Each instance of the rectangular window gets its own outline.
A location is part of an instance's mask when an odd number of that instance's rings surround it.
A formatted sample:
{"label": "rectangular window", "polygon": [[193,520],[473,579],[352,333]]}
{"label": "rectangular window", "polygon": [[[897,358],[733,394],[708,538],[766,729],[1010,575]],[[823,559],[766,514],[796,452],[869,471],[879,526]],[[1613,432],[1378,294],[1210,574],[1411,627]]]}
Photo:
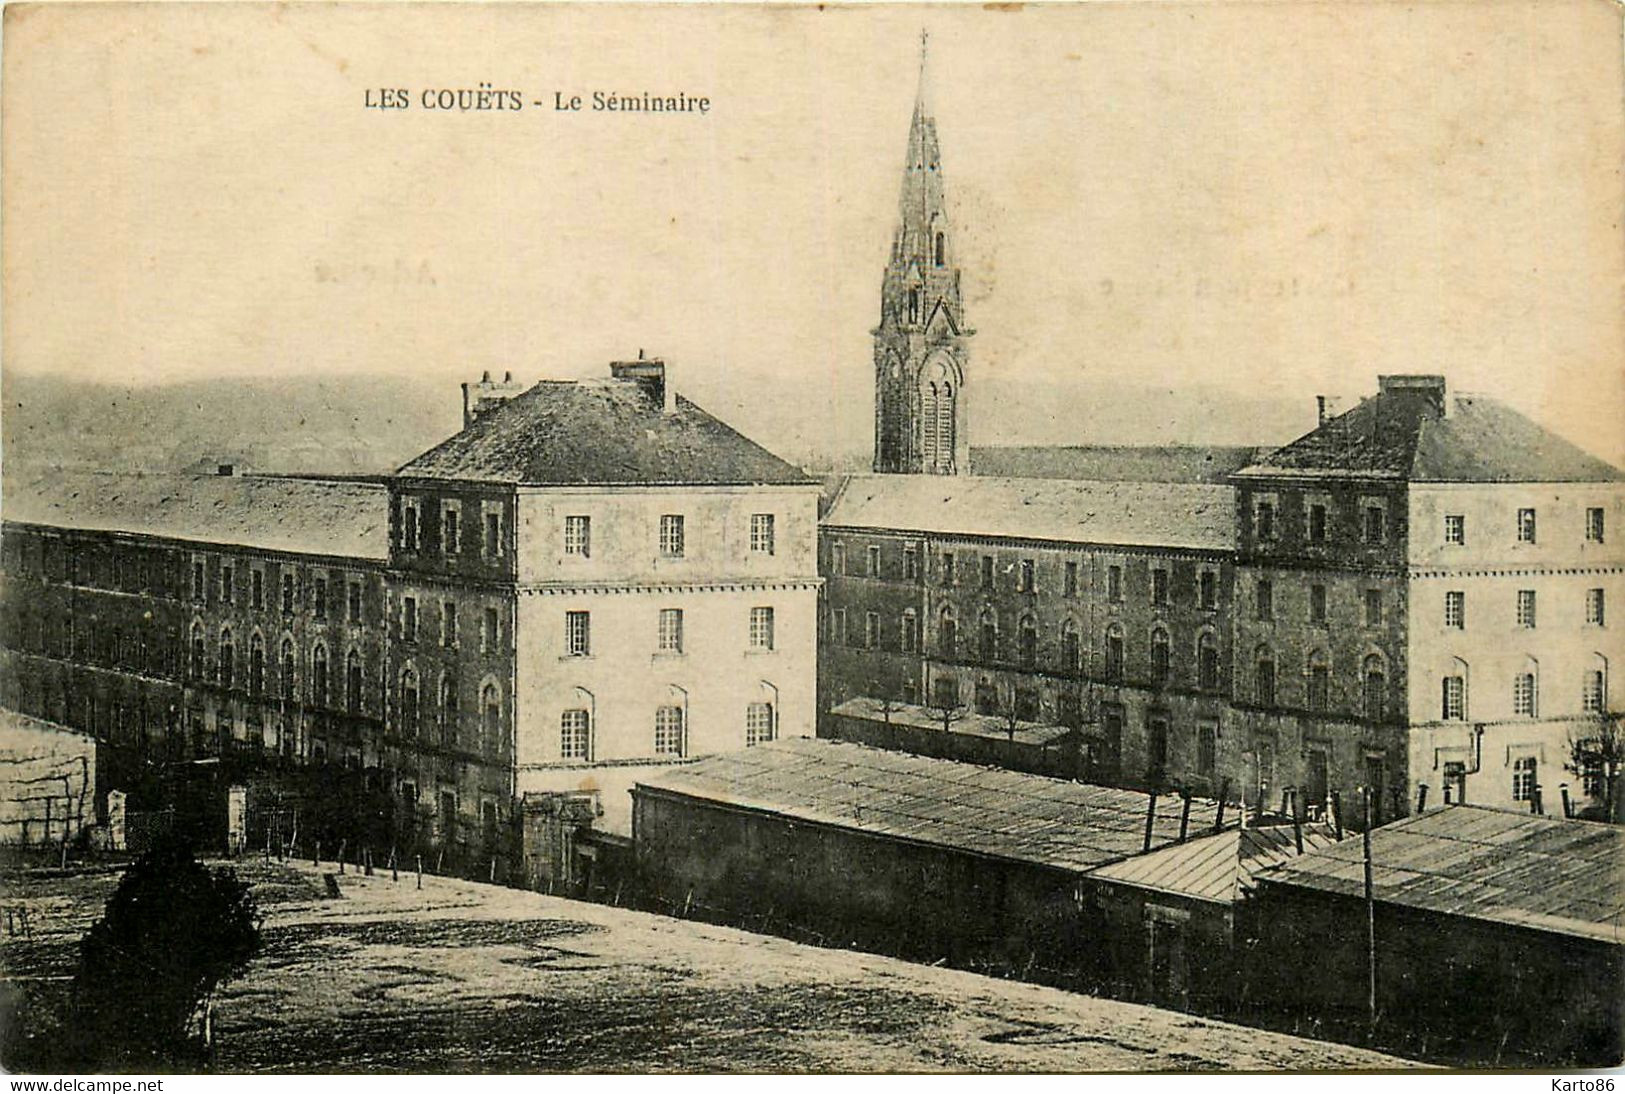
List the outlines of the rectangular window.
{"label": "rectangular window", "polygon": [[358,582],[349,582],[347,589],[347,611],[349,623],[360,624],[362,617],[362,585]]}
{"label": "rectangular window", "polygon": [[1067,561],[1064,565],[1064,595],[1069,598],[1078,596],[1078,564],[1074,561]]}
{"label": "rectangular window", "polygon": [[874,649],[880,645],[880,617],[878,613],[868,612],[865,617],[865,638],[864,642],[865,648]]}
{"label": "rectangular window", "polygon": [[981,586],[985,589],[993,588],[994,580],[994,557],[987,555],[982,555],[980,561],[980,572]]}
{"label": "rectangular window", "polygon": [[1153,716],[1148,719],[1147,730],[1147,760],[1149,772],[1155,777],[1165,772],[1167,762],[1168,740],[1168,722],[1165,717]]}
{"label": "rectangular window", "polygon": [[1034,593],[1036,585],[1035,560],[1023,559],[1020,563],[1019,575],[1020,591],[1024,593]]}
{"label": "rectangular window", "polygon": [[571,709],[563,711],[561,718],[561,733],[560,754],[562,759],[590,760],[590,731],[589,712],[584,709]]}
{"label": "rectangular window", "polygon": [[1517,538],[1520,543],[1535,543],[1537,534],[1536,513],[1535,508],[1519,508],[1517,518]]}
{"label": "rectangular window", "polygon": [[847,642],[847,622],[845,608],[835,608],[832,613],[832,640],[835,644],[844,646]]}
{"label": "rectangular window", "polygon": [[831,567],[832,573],[838,576],[844,576],[846,572],[846,560],[844,543],[836,542],[831,545]]}
{"label": "rectangular window", "polygon": [[502,553],[501,516],[500,512],[487,512],[485,516],[484,553],[491,558],[500,557]]}
{"label": "rectangular window", "polygon": [[918,630],[917,617],[911,608],[903,613],[900,622],[899,634],[900,648],[902,652],[909,653],[917,652],[918,646]]}
{"label": "rectangular window", "polygon": [[441,641],[444,648],[454,648],[457,643],[457,623],[456,604],[451,601],[446,601],[442,603],[441,622]]}
{"label": "rectangular window", "polygon": [[327,619],[327,580],[323,577],[318,577],[314,579],[313,600],[313,611],[316,619]]}
{"label": "rectangular window", "polygon": [[499,639],[499,617],[497,609],[493,607],[487,607],[483,612],[482,642],[482,651],[488,653],[497,651]]}
{"label": "rectangular window", "polygon": [[1538,769],[1536,758],[1531,756],[1517,758],[1513,763],[1512,796],[1515,801],[1533,801],[1537,785]]}
{"label": "rectangular window", "polygon": [[668,608],[659,610],[658,624],[657,649],[662,652],[681,653],[683,649],[683,609]]}
{"label": "rectangular window", "polygon": [[1275,539],[1275,505],[1272,500],[1258,499],[1255,505],[1255,537],[1262,542]]}
{"label": "rectangular window", "polygon": [[448,507],[442,510],[442,548],[444,553],[448,555],[456,554],[459,550],[460,515],[457,509]]}
{"label": "rectangular window", "polygon": [[1211,571],[1203,571],[1199,578],[1199,603],[1201,608],[1205,610],[1215,610],[1217,606],[1217,574]]}
{"label": "rectangular window", "polygon": [[1313,665],[1310,669],[1308,683],[1308,704],[1311,711],[1324,712],[1329,709],[1329,668],[1324,665]]}
{"label": "rectangular window", "polygon": [[1585,615],[1586,623],[1590,625],[1605,626],[1605,592],[1603,588],[1591,588],[1586,591],[1585,602]]}
{"label": "rectangular window", "polygon": [[685,539],[684,516],[675,514],[661,515],[659,531],[659,548],[661,555],[667,558],[683,558],[685,547]]}
{"label": "rectangular window", "polygon": [[943,585],[947,586],[955,584],[954,554],[950,552],[943,552],[942,557],[941,577]]}
{"label": "rectangular window", "polygon": [[872,545],[867,548],[866,554],[867,576],[872,577],[881,577],[881,550],[879,546]]}
{"label": "rectangular window", "polygon": [[1604,541],[1605,525],[1604,509],[1600,507],[1589,507],[1586,511],[1585,537],[1587,541],[1600,543]]}
{"label": "rectangular window", "polygon": [[774,739],[773,710],[771,703],[761,702],[752,702],[747,705],[745,741],[746,747],[752,747]]}
{"label": "rectangular window", "polygon": [[1377,504],[1368,504],[1365,508],[1364,539],[1367,544],[1380,544],[1384,541],[1385,531],[1385,508]]}
{"label": "rectangular window", "polygon": [[684,752],[683,745],[683,710],[674,704],[657,707],[655,718],[654,751],[656,755],[682,756]]}
{"label": "rectangular window", "polygon": [[223,563],[220,569],[220,599],[221,603],[228,605],[233,604],[234,586],[234,567],[228,563]]}
{"label": "rectangular window", "polygon": [[1455,721],[1464,720],[1466,716],[1465,705],[1465,680],[1461,675],[1444,676],[1442,683],[1442,704],[1441,717],[1445,720]]}
{"label": "rectangular window", "polygon": [[1168,602],[1168,570],[1159,568],[1153,570],[1151,574],[1151,599],[1154,606],[1166,606]]}
{"label": "rectangular window", "polygon": [[295,579],[293,573],[284,571],[281,575],[281,600],[282,612],[286,615],[292,615],[295,609]]}
{"label": "rectangular window", "polygon": [[1323,504],[1318,503],[1309,505],[1308,516],[1308,537],[1311,543],[1324,543],[1327,537],[1327,507]]}
{"label": "rectangular window", "polygon": [[1107,572],[1107,596],[1108,602],[1116,604],[1123,602],[1122,571],[1121,566],[1109,566]]}
{"label": "rectangular window", "polygon": [[1445,595],[1444,608],[1444,624],[1447,629],[1464,629],[1465,606],[1465,593],[1461,591],[1447,591]]}
{"label": "rectangular window", "polygon": [[251,571],[251,607],[257,611],[264,609],[264,576],[262,571],[257,569]]}
{"label": "rectangular window", "polygon": [[1525,672],[1516,675],[1514,681],[1513,709],[1516,715],[1531,717],[1536,715],[1536,679],[1533,673]]}
{"label": "rectangular window", "polygon": [[415,504],[405,502],[402,507],[402,546],[404,550],[415,552],[418,548],[419,531],[418,518],[418,510]]}
{"label": "rectangular window", "polygon": [[904,549],[904,576],[907,581],[917,581],[919,577],[918,553],[915,547],[907,545]]}
{"label": "rectangular window", "polygon": [[1586,671],[1584,678],[1582,704],[1584,712],[1593,714],[1602,712],[1606,706],[1605,683],[1605,674],[1600,668]]}
{"label": "rectangular window", "polygon": [[591,542],[591,521],[589,515],[566,516],[564,531],[564,550],[566,555],[576,555],[590,558]]}
{"label": "rectangular window", "polygon": [[205,566],[202,561],[193,561],[193,598],[201,603],[206,597],[206,589]]}
{"label": "rectangular window", "polygon": [[1267,621],[1273,619],[1273,584],[1271,580],[1265,579],[1259,579],[1256,585],[1255,594],[1255,616],[1258,621]]}
{"label": "rectangular window", "polygon": [[774,609],[770,607],[754,607],[750,610],[749,627],[749,640],[751,648],[761,650],[770,650],[774,648]]}
{"label": "rectangular window", "polygon": [[1197,728],[1197,771],[1200,776],[1212,778],[1216,768],[1216,747],[1218,728],[1215,723],[1200,723]]}
{"label": "rectangular window", "polygon": [[1312,584],[1309,589],[1309,618],[1312,623],[1321,624],[1327,622],[1327,591],[1325,586],[1321,584]]}
{"label": "rectangular window", "polygon": [[566,616],[566,651],[569,656],[588,656],[590,652],[590,613],[586,611],[567,611]]}
{"label": "rectangular window", "polygon": [[1444,535],[1445,543],[1451,545],[1465,545],[1465,515],[1452,515],[1444,516]]}
{"label": "rectangular window", "polygon": [[1517,590],[1516,611],[1517,625],[1524,628],[1534,628],[1536,624],[1536,592],[1532,590]]}
{"label": "rectangular window", "polygon": [[751,553],[773,555],[775,552],[775,515],[759,513],[751,515],[749,539]]}
{"label": "rectangular window", "polygon": [[1383,610],[1382,591],[1378,589],[1367,589],[1364,593],[1364,606],[1365,626],[1372,627],[1381,625],[1383,621]]}
{"label": "rectangular window", "polygon": [[403,597],[402,616],[402,636],[404,641],[415,642],[417,638],[418,628],[417,602],[415,597]]}

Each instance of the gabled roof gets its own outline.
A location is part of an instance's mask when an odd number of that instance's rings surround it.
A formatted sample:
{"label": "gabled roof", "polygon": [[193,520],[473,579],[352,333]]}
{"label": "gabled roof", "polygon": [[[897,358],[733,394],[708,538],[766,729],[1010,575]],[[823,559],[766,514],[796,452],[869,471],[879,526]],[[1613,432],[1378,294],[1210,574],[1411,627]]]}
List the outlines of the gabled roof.
{"label": "gabled roof", "polygon": [[120,532],[268,550],[346,557],[376,561],[388,560],[387,488],[382,481],[250,475],[242,476],[141,475],[94,472],[44,471],[26,476],[8,475],[4,481],[3,515],[6,520],[89,531]]}
{"label": "gabled roof", "polygon": [[[1297,857],[1297,838],[1291,825],[1226,830],[1093,870],[1091,878],[1213,903],[1232,904],[1254,891],[1258,873]],[[1305,853],[1336,843],[1335,833],[1328,825],[1303,825],[1302,836]]]}
{"label": "gabled roof", "polygon": [[1385,390],[1238,472],[1238,478],[1285,476],[1360,477],[1415,482],[1602,482],[1625,480],[1625,473],[1575,446],[1502,403],[1480,395],[1444,395],[1442,383],[1434,397],[1411,387]]}
{"label": "gabled roof", "polygon": [[[1503,811],[1468,805],[1450,805],[1421,813],[1376,829],[1371,833],[1374,899],[1391,904],[1618,943],[1625,941],[1625,828],[1608,824]],[[1304,888],[1363,898],[1363,853],[1360,839],[1351,839],[1290,860],[1262,877],[1263,884]]]}
{"label": "gabled roof", "polygon": [[1223,551],[1234,549],[1234,492],[1229,486],[953,476],[882,474],[850,477],[825,518],[825,525],[955,535],[1008,537],[1086,544],[1162,547]]}
{"label": "gabled roof", "polygon": [[401,467],[398,474],[409,477],[486,481],[523,485],[665,485],[814,484],[815,480],[679,395],[668,413],[643,385],[622,380],[582,381],[545,381],[477,417],[467,428]]}
{"label": "gabled roof", "polygon": [[[825,739],[793,738],[715,756],[642,780],[636,790],[676,794],[761,813],[863,832],[874,836],[949,847],[956,851],[1080,872],[1142,851],[1149,796],[1143,792],[1092,785]],[[1169,845],[1178,839],[1181,804],[1164,801],[1153,824],[1152,847]],[[1194,832],[1214,826],[1217,805],[1197,798],[1192,804],[1188,827]]]}
{"label": "gabled roof", "polygon": [[1145,445],[999,445],[971,447],[971,460],[977,474],[998,477],[1177,483],[1223,483],[1226,478],[1272,450],[1266,447],[1249,446]]}

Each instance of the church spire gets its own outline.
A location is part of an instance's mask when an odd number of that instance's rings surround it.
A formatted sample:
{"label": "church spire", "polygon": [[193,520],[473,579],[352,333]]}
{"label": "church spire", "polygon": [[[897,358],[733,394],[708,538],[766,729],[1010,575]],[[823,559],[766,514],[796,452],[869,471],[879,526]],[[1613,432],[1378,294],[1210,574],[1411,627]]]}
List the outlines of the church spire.
{"label": "church spire", "polygon": [[969,334],[962,308],[959,270],[954,264],[937,132],[929,97],[928,32],[922,30],[918,79],[899,200],[899,215],[890,257],[883,277],[881,324],[875,329],[876,399],[875,470],[886,472],[951,474],[967,472],[969,452],[965,429],[964,372]]}

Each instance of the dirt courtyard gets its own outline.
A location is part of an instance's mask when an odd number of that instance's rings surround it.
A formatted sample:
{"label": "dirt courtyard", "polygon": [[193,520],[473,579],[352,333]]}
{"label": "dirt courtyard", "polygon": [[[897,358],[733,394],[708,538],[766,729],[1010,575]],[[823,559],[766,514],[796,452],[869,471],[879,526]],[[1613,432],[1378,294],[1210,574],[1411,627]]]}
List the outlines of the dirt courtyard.
{"label": "dirt courtyard", "polygon": [[[265,910],[264,946],[246,975],[221,992],[216,1011],[219,1069],[226,1072],[705,1072],[1064,1071],[1382,1069],[1416,1066],[1372,1052],[1030,985],[859,953],[827,950],[734,930],[463,881],[425,876],[421,891],[411,875],[341,876],[342,899],[324,899],[320,875],[308,863],[284,866],[243,863]],[[117,880],[109,875],[8,883],[6,904],[29,906],[33,937],[0,939],[0,960],[8,976],[71,973],[74,945]]]}

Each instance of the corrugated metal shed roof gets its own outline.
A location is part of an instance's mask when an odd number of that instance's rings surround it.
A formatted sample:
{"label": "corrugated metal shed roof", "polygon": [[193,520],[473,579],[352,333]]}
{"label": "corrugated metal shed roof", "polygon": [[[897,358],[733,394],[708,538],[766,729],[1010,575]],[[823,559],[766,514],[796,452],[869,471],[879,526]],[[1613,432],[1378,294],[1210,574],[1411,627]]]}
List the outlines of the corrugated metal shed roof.
{"label": "corrugated metal shed roof", "polygon": [[[1625,828],[1607,824],[1502,811],[1467,805],[1451,805],[1410,817],[1372,831],[1373,893],[1379,901],[1451,915],[1535,927],[1552,932],[1625,943]],[[1261,878],[1263,884],[1301,887],[1356,897],[1363,897],[1363,853],[1360,839],[1349,839],[1284,863]]]}
{"label": "corrugated metal shed roof", "polygon": [[[1108,862],[1141,852],[1148,801],[1146,793],[1078,783],[824,739],[794,738],[712,757],[640,782],[639,787],[802,820],[1080,873]],[[1153,848],[1177,841],[1181,804],[1177,798],[1163,797],[1153,829]],[[1212,829],[1216,803],[1195,799],[1189,820],[1190,832]]]}
{"label": "corrugated metal shed roof", "polygon": [[[1230,904],[1253,891],[1258,873],[1296,857],[1296,838],[1290,824],[1262,828],[1228,829],[1094,870],[1090,876],[1109,882],[1164,892],[1199,900]],[[1337,842],[1333,830],[1325,825],[1307,825],[1302,829],[1305,853]]]}
{"label": "corrugated metal shed roof", "polygon": [[867,527],[956,535],[994,536],[1108,545],[1168,547],[1226,551],[1234,549],[1234,491],[1222,485],[1003,478],[974,476],[867,475],[850,478],[825,519],[825,525],[848,527]]}
{"label": "corrugated metal shed roof", "polygon": [[143,475],[90,472],[47,471],[26,477],[6,476],[0,510],[6,520],[83,530],[124,532],[206,543],[383,561],[388,557],[388,493],[383,482],[261,476],[194,476],[171,474]]}
{"label": "corrugated metal shed roof", "polygon": [[668,414],[639,383],[622,380],[544,381],[483,414],[462,431],[404,465],[399,473],[405,476],[540,485],[614,484],[682,485],[695,484],[816,484],[817,480],[753,442],[685,398],[677,395]]}

